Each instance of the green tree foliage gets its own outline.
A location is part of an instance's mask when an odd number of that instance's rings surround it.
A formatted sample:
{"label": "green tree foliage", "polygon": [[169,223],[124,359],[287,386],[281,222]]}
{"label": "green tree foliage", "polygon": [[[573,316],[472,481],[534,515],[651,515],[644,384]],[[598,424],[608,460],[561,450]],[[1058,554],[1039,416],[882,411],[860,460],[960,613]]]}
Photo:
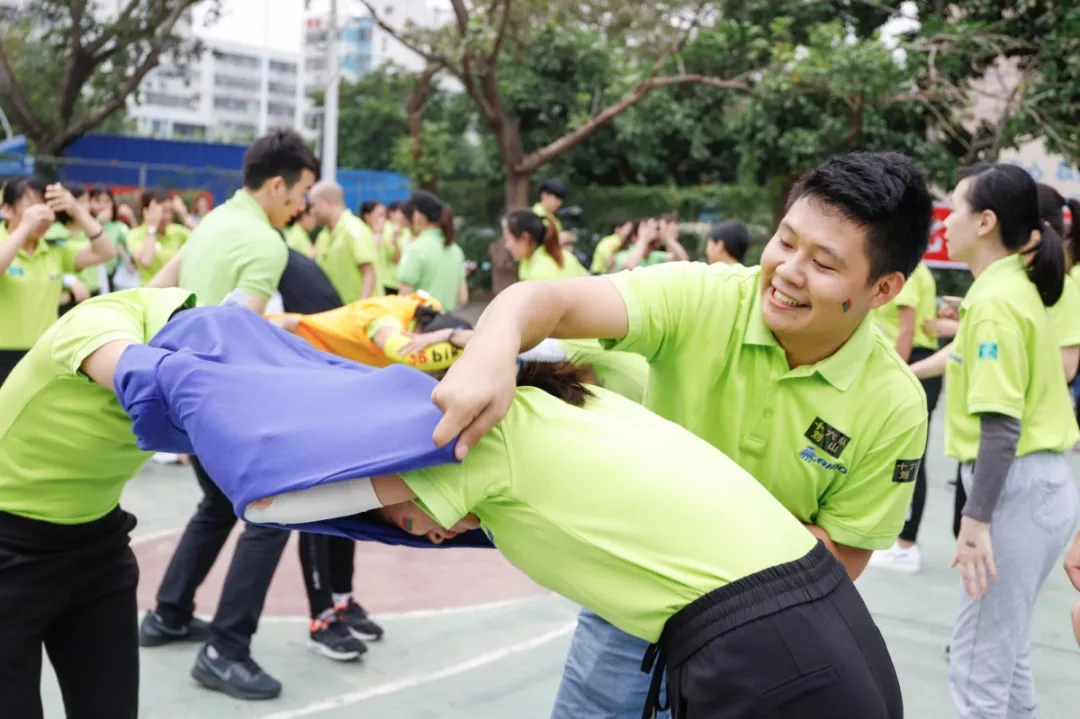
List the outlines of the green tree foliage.
{"label": "green tree foliage", "polygon": [[[33,0],[24,16],[0,23],[0,104],[8,117],[30,139],[38,156],[60,155],[76,139],[92,129],[99,128],[124,107],[126,101],[152,69],[166,59],[182,70],[202,49],[192,34],[178,31],[189,20],[191,8],[200,0],[125,0],[112,15],[105,12],[102,0]],[[216,19],[220,0],[210,0],[208,19]]]}

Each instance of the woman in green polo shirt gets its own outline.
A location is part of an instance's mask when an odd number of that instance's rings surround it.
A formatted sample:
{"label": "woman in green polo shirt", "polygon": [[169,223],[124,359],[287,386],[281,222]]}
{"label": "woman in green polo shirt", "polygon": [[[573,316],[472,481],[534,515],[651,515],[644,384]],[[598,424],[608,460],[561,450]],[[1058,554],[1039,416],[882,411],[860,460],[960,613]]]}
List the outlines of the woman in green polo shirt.
{"label": "woman in green polo shirt", "polygon": [[468,303],[468,287],[466,281],[464,252],[455,241],[454,218],[451,208],[433,193],[420,191],[413,194],[405,203],[404,211],[409,220],[413,240],[398,267],[399,294],[408,295],[420,290],[434,297],[447,312],[452,312],[454,308]]}
{"label": "woman in green polo shirt", "polygon": [[[64,277],[84,268],[107,261],[113,257],[113,249],[100,224],[59,185],[50,185],[38,178],[18,178],[4,186],[0,199],[8,224],[7,230],[0,230],[0,386],[18,362],[57,318]],[[83,246],[47,242],[43,236],[56,219],[56,212],[70,213],[91,240]]]}
{"label": "woman in green polo shirt", "polygon": [[[902,719],[900,689],[885,643],[842,565],[747,472],[715,448],[684,429],[609,391],[582,386],[572,365],[524,362],[519,368],[517,391],[507,416],[473,448],[464,461],[371,480],[349,480],[348,497],[322,507],[325,515],[344,516],[379,506],[383,518],[409,532],[438,542],[479,525],[505,557],[540,584],[592,610],[624,631],[654,644],[647,656],[657,660],[648,710],[659,700],[661,670],[667,668],[672,717],[857,717],[861,719]],[[251,504],[245,517],[259,521],[294,521],[276,497]],[[299,507],[303,491],[286,494],[291,510],[309,519],[310,506]]]}
{"label": "woman in green polo shirt", "polygon": [[[1015,711],[1033,717],[1037,701],[1030,660],[1031,628],[1037,595],[1070,537],[1077,515],[1077,490],[1064,453],[1080,438],[1062,371],[1058,341],[1046,309],[1060,301],[1066,274],[1060,237],[1040,219],[1036,183],[1019,166],[978,165],[964,171],[952,195],[952,211],[945,224],[950,256],[968,265],[975,279],[960,307],[960,326],[949,356],[946,378],[946,453],[961,462],[961,479],[967,491],[953,565],[961,566],[964,589],[951,643],[950,688],[958,716],[1004,716]],[[1028,265],[1020,252],[1034,240],[1038,242]]]}
{"label": "woman in green polo shirt", "polygon": [[143,191],[141,198],[143,223],[129,232],[127,239],[127,245],[138,267],[141,285],[146,287],[154,277],[172,258],[178,254],[192,232],[183,225],[175,223],[171,195],[165,187],[155,186]]}
{"label": "woman in green polo shirt", "polygon": [[518,275],[520,280],[542,281],[587,276],[588,272],[571,252],[563,248],[553,223],[543,221],[541,217],[529,210],[518,210],[509,214],[503,222],[503,236],[507,248],[518,265]]}
{"label": "woman in green polo shirt", "polygon": [[637,223],[632,220],[616,220],[612,225],[612,234],[602,239],[598,242],[594,251],[590,267],[590,271],[594,274],[602,274],[612,271],[615,254],[629,246],[635,235],[637,228]]}
{"label": "woman in green polo shirt", "polygon": [[[112,373],[123,345],[148,342],[179,309],[194,305],[194,295],[184,290],[135,289],[101,296],[81,304],[51,326],[16,367],[9,382],[0,389],[0,693],[3,716],[31,719],[42,716],[40,692],[43,645],[57,676],[68,716],[132,719],[138,715],[139,660],[137,638],[137,565],[128,540],[136,519],[119,507],[122,489],[151,455],[138,449],[130,420],[113,392]],[[19,218],[27,223],[26,208],[19,208]]]}
{"label": "woman in green polo shirt", "polygon": [[94,216],[101,223],[117,252],[117,256],[106,265],[111,290],[128,289],[130,287],[118,287],[113,285],[113,279],[117,270],[122,263],[131,273],[135,273],[135,267],[127,248],[126,241],[129,230],[128,226],[117,219],[117,204],[111,190],[104,184],[93,185],[90,191],[90,209]]}

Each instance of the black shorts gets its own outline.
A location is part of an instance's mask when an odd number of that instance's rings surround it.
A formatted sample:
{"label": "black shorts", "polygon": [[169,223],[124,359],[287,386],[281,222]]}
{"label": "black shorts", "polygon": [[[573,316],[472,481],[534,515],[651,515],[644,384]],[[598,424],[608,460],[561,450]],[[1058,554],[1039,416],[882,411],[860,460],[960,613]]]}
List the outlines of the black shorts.
{"label": "black shorts", "polygon": [[21,359],[27,354],[29,350],[15,350],[0,350],[0,386],[2,386],[7,378]]}
{"label": "black shorts", "polygon": [[644,670],[659,657],[645,713],[648,718],[659,706],[660,680],[666,663],[672,719],[855,719],[902,719],[903,707],[899,683],[887,647],[870,614],[842,566],[820,542],[803,558],[748,576],[701,597],[668,620],[658,644],[650,647]]}

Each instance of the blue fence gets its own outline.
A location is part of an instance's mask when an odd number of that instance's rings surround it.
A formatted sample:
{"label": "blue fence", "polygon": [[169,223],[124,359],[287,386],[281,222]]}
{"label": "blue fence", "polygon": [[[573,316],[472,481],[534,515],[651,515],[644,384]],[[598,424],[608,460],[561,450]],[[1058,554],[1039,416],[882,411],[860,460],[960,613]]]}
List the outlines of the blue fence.
{"label": "blue fence", "polygon": [[[241,169],[243,156],[248,146],[222,143],[180,141],[94,133],[82,137],[67,150],[57,169],[59,178],[88,184],[101,183],[116,187],[139,188],[160,185],[173,189],[207,191],[213,195],[215,205],[225,201],[242,185]],[[374,199],[385,203],[406,198],[410,192],[408,177],[395,173],[370,170],[338,169],[337,180],[344,189],[348,206],[355,210],[363,200]]]}

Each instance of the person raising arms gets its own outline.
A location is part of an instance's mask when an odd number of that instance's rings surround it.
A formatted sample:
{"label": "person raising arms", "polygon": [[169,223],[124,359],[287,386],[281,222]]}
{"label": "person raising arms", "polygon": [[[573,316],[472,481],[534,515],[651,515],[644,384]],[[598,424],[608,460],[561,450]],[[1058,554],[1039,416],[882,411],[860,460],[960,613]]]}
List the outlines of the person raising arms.
{"label": "person raising arms", "polygon": [[[440,447],[459,435],[456,452],[462,458],[509,409],[514,394],[517,355],[546,338],[601,338],[608,347],[642,354],[651,364],[644,406],[699,435],[736,461],[828,546],[854,578],[862,572],[873,550],[891,547],[902,527],[926,441],[926,399],[917,379],[874,327],[868,313],[896,297],[928,246],[932,201],[923,173],[911,159],[896,153],[855,153],[836,157],[805,173],[792,190],[786,214],[764,251],[759,268],[675,262],[616,275],[513,285],[487,307],[467,348],[433,393],[432,399],[446,414],[432,437]],[[632,716],[648,688],[632,658],[643,653],[646,645],[585,610],[579,620],[554,715],[558,718],[595,715]]]}

